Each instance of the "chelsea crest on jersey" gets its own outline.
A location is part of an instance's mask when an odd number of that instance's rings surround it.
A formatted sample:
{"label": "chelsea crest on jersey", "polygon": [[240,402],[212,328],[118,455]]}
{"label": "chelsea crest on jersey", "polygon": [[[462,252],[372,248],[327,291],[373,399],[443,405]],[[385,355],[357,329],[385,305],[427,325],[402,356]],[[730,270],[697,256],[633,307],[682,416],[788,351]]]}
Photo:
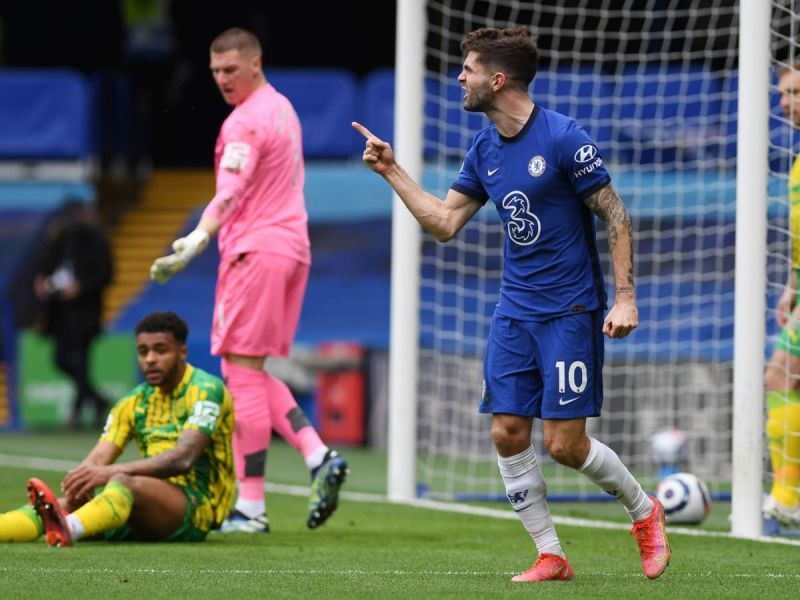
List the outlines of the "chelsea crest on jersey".
{"label": "chelsea crest on jersey", "polygon": [[505,233],[504,252],[505,262],[497,313],[511,318],[539,320],[571,313],[605,309],[606,296],[596,243],[594,215],[584,203],[587,198],[611,182],[597,147],[586,131],[571,118],[542,108],[536,105],[523,129],[511,138],[503,137],[493,124],[477,134],[452,189],[483,202],[490,198],[497,210]]}

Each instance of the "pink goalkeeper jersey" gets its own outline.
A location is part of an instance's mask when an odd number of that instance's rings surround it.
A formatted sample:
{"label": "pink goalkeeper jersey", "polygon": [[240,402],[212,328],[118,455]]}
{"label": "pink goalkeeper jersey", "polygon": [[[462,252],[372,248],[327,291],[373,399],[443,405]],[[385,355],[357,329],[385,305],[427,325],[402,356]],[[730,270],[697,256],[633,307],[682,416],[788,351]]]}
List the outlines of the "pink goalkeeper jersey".
{"label": "pink goalkeeper jersey", "polygon": [[302,154],[301,126],[290,101],[268,83],[255,91],[225,119],[217,139],[215,152],[216,194],[203,213],[219,221],[218,246],[222,258],[250,251],[259,251],[287,256],[308,265],[311,261],[304,193],[304,166]]}

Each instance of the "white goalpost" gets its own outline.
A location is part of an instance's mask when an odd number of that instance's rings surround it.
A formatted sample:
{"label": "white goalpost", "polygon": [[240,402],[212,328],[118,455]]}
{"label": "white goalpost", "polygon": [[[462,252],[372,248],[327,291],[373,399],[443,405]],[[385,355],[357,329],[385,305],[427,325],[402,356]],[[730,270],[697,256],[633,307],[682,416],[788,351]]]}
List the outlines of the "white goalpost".
{"label": "white goalpost", "polygon": [[[390,333],[391,343],[389,369],[388,496],[390,500],[407,501],[415,496],[416,484],[416,448],[418,336],[418,299],[414,291],[419,288],[420,227],[395,194],[393,198]],[[424,85],[424,30],[420,25],[425,19],[425,0],[400,0],[397,7],[396,66],[395,152],[398,162],[402,164],[412,178],[419,180],[422,173],[422,127],[408,125],[421,123]]]}
{"label": "white goalpost", "polygon": [[[538,39],[542,62],[530,90],[535,103],[576,118],[594,138],[634,222],[636,281],[641,325],[628,339],[607,341],[603,417],[589,420],[589,431],[614,449],[650,492],[655,490],[657,468],[649,446],[655,432],[673,426],[686,432],[690,445],[684,468],[705,479],[716,498],[732,498],[732,532],[747,538],[761,535],[765,336],[776,292],[788,273],[786,173],[767,171],[770,112],[775,116],[774,87],[770,88],[770,50],[788,27],[776,25],[776,7],[784,6],[795,19],[794,0],[600,0],[596,2],[507,0],[398,0],[395,148],[402,165],[428,189],[443,197],[454,180],[472,137],[489,122],[462,109],[458,75],[462,59],[458,45],[465,34],[481,26],[528,26]],[[490,418],[477,412],[481,393],[483,349],[497,296],[502,265],[502,231],[490,202],[455,239],[444,245],[423,233],[396,198],[394,206],[390,378],[389,497],[396,501],[418,496],[460,500],[505,498],[489,430]],[[548,459],[537,429],[535,441],[552,499],[584,500],[603,496],[589,481]],[[597,231],[610,293],[614,293],[603,225]]]}
{"label": "white goalpost", "polygon": [[[735,298],[733,455],[731,517],[731,533],[743,537],[759,537],[762,533],[761,505],[762,501],[764,408],[763,368],[765,332],[766,250],[768,169],[750,167],[765,164],[768,153],[768,118],[738,119],[737,138],[738,142],[736,204],[737,252]],[[769,55],[770,5],[758,0],[742,0],[740,20],[749,25],[740,29],[739,58],[739,113],[743,115],[769,115],[769,109]]]}

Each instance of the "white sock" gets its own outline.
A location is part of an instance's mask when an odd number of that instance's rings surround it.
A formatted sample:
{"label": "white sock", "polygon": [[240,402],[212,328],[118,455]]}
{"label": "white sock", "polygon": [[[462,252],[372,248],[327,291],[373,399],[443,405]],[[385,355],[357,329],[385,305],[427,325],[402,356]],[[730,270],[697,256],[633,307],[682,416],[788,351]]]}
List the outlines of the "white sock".
{"label": "white sock", "polygon": [[509,457],[498,456],[498,464],[505,486],[507,495],[512,506],[536,545],[539,554],[548,553],[564,556],[549,510],[546,498],[546,484],[537,461],[534,450],[532,446],[520,454]]}
{"label": "white sock", "polygon": [[322,446],[307,456],[305,459],[306,466],[311,470],[318,468],[322,463],[329,449],[326,445],[322,445]]}
{"label": "white sock", "polygon": [[249,518],[255,518],[265,514],[265,502],[263,499],[259,500],[248,500],[239,498],[236,503],[235,509],[247,516]]}
{"label": "white sock", "polygon": [[83,537],[85,530],[83,525],[79,518],[73,514],[67,514],[66,517],[66,522],[70,530],[71,536],[73,541],[76,541]]}
{"label": "white sock", "polygon": [[590,437],[591,448],[584,464],[578,469],[592,481],[607,493],[618,499],[634,522],[648,516],[652,510],[653,504],[640,485],[612,449],[595,439]]}

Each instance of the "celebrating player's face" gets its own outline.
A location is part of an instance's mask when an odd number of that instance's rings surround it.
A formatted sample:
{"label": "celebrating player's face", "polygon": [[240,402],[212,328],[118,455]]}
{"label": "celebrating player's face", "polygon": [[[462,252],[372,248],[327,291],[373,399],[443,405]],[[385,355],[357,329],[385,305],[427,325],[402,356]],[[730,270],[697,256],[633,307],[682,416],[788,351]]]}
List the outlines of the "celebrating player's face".
{"label": "celebrating player's face", "polygon": [[483,65],[479,63],[475,52],[469,52],[463,63],[462,71],[459,76],[458,80],[464,90],[465,94],[463,100],[464,109],[471,112],[486,112],[492,105],[491,76]]}
{"label": "celebrating player's face", "polygon": [[780,105],[784,114],[796,127],[800,127],[800,71],[787,71],[781,75],[778,84],[778,91],[780,95]]}
{"label": "celebrating player's face", "polygon": [[148,384],[170,390],[175,387],[183,375],[186,355],[186,347],[175,339],[172,333],[166,332],[159,332],[153,333],[143,332],[136,335],[137,355],[140,368]]}
{"label": "celebrating player's face", "polygon": [[223,53],[211,53],[210,68],[213,78],[225,101],[230,105],[237,105],[242,103],[256,88],[261,67],[261,61],[259,56],[250,56],[242,53],[238,50],[231,50]]}

